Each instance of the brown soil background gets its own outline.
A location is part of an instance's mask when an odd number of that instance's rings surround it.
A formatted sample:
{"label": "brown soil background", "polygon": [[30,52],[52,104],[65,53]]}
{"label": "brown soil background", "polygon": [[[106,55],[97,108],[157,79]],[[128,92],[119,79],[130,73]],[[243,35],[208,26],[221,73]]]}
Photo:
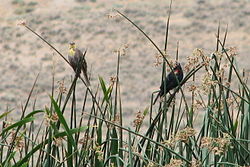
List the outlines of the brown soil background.
{"label": "brown soil background", "polygon": [[[145,109],[150,103],[151,93],[159,88],[161,77],[161,67],[154,66],[156,50],[132,25],[120,17],[108,18],[108,13],[115,17],[116,13],[112,9],[118,9],[134,21],[162,48],[164,47],[164,37],[169,0],[99,0],[94,1],[42,0],[33,1],[29,0],[5,0],[0,2],[0,73],[0,113],[4,112],[7,108],[14,109],[15,113],[19,113],[22,105],[26,99],[37,74],[40,74],[34,94],[31,99],[32,104],[36,98],[36,108],[39,109],[49,105],[49,96],[51,88],[53,65],[55,69],[55,81],[64,80],[67,88],[73,73],[68,65],[49,47],[23,27],[17,25],[19,20],[25,19],[28,25],[48,40],[67,57],[68,42],[72,41],[76,42],[79,48],[88,48],[87,61],[92,74],[92,83],[94,90],[98,82],[98,76],[102,76],[108,83],[111,76],[115,76],[117,55],[113,52],[125,44],[129,45],[126,54],[121,61],[121,73],[120,77],[124,112],[128,122],[132,122],[136,112]],[[202,0],[174,0],[172,10],[168,51],[171,56],[175,56],[177,40],[180,42],[179,51],[181,64],[185,65],[186,57],[191,55],[194,48],[202,48],[207,55],[214,51],[216,42],[215,36],[219,20],[224,31],[227,23],[229,28],[227,46],[237,46],[239,55],[238,60],[239,66],[249,72],[250,30],[250,3],[246,0],[212,0],[208,1]],[[81,102],[85,89],[79,81],[77,98]]]}

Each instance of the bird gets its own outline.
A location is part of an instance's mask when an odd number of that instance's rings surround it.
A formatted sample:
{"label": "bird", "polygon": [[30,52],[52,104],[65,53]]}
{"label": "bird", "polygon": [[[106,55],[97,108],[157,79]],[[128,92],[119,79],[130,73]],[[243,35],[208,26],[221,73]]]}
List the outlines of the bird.
{"label": "bird", "polygon": [[86,51],[83,53],[77,48],[75,42],[70,42],[69,45],[69,50],[68,57],[69,63],[78,77],[79,77],[82,71],[87,85],[88,86],[90,86],[90,82],[87,73],[87,63],[85,59]]}
{"label": "bird", "polygon": [[[170,72],[163,81],[160,87],[160,90],[155,99],[153,103],[154,104],[155,104],[158,98],[163,96],[164,94],[164,93],[166,94],[171,90],[178,86],[181,81],[182,81],[183,77],[183,71],[181,66],[180,63],[176,63],[175,67],[174,65],[173,71]],[[177,81],[178,78],[179,84]],[[164,91],[165,88],[165,92]]]}

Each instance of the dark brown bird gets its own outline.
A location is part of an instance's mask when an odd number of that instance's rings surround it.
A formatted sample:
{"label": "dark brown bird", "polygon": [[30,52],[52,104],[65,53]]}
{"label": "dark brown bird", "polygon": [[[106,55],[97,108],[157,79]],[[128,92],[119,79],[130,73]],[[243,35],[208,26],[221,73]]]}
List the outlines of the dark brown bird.
{"label": "dark brown bird", "polygon": [[[164,94],[164,86],[165,88],[165,92],[166,94],[171,90],[178,86],[178,82],[179,81],[180,82],[182,81],[183,77],[183,71],[181,66],[180,63],[176,63],[176,66],[172,69],[174,70],[170,72],[163,81],[160,87],[160,90],[155,99],[153,103],[154,104],[155,104],[158,98],[163,96]],[[177,78],[178,80],[177,82]]]}
{"label": "dark brown bird", "polygon": [[87,86],[90,86],[90,82],[88,78],[87,71],[87,64],[85,58],[86,52],[85,50],[84,54],[77,48],[75,43],[73,42],[72,41],[69,45],[69,52],[68,59],[70,64],[77,75],[80,75],[82,70]]}

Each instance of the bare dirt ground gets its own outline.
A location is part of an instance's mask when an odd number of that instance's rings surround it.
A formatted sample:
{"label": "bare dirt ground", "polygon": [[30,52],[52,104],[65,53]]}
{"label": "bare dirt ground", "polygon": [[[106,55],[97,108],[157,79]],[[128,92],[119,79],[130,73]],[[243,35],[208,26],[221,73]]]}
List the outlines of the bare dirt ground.
{"label": "bare dirt ground", "polygon": [[[6,111],[7,107],[20,114],[20,107],[27,97],[36,76],[40,74],[35,92],[31,99],[32,103],[36,99],[36,108],[43,108],[49,104],[49,96],[51,88],[53,65],[55,69],[55,81],[65,80],[65,85],[68,86],[73,73],[69,66],[49,47],[23,27],[17,26],[18,20],[26,20],[28,25],[48,40],[67,57],[68,42],[72,41],[76,42],[79,48],[88,48],[87,61],[92,74],[92,80],[93,88],[97,88],[98,76],[102,76],[108,82],[110,77],[115,76],[116,64],[116,55],[114,51],[128,43],[127,54],[121,58],[121,74],[120,78],[122,91],[122,97],[125,115],[132,118],[138,110],[142,110],[150,104],[151,93],[159,88],[161,77],[161,67],[154,66],[156,50],[133,26],[120,17],[116,17],[116,13],[112,9],[118,9],[134,21],[162,48],[164,47],[164,37],[169,0],[126,0],[122,1],[112,0],[98,0],[94,1],[80,0],[76,1],[60,0],[5,0],[0,2],[0,73],[0,112]],[[227,23],[229,28],[227,46],[237,46],[239,55],[238,60],[239,66],[249,72],[249,66],[250,60],[248,56],[250,39],[250,4],[245,0],[238,1],[230,0],[191,0],[187,1],[179,0],[174,0],[172,10],[168,53],[174,58],[176,50],[176,42],[180,43],[179,51],[181,64],[185,65],[186,57],[190,55],[195,48],[202,48],[207,55],[214,51],[216,42],[215,36],[219,20],[223,31],[225,30]],[[78,98],[80,102],[85,91],[82,86],[78,86]],[[108,18],[109,13],[114,17]]]}

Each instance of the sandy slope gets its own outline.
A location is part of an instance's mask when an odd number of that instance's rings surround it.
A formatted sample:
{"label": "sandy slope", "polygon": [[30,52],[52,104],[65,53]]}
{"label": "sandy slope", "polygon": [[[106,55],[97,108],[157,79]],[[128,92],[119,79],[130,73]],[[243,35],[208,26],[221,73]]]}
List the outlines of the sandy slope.
{"label": "sandy slope", "polygon": [[[127,1],[107,0],[98,0],[95,2],[82,2],[62,0],[46,0],[32,1],[38,3],[32,4],[30,0],[22,4],[13,4],[14,1],[8,0],[0,3],[0,48],[1,52],[0,71],[0,112],[5,111],[6,107],[14,108],[16,112],[20,112],[20,106],[28,95],[30,89],[37,74],[40,74],[37,86],[32,101],[37,98],[37,108],[43,108],[49,101],[48,95],[51,89],[53,63],[55,66],[55,77],[56,81],[64,79],[67,86],[73,71],[65,64],[62,59],[43,43],[22,27],[16,26],[17,20],[25,19],[30,26],[45,37],[65,55],[67,55],[68,42],[74,40],[80,48],[88,48],[87,59],[90,68],[92,66],[92,82],[95,88],[98,81],[98,76],[102,76],[108,81],[110,77],[115,75],[116,55],[113,51],[121,47],[125,44],[129,44],[126,55],[122,57],[121,70],[122,93],[124,109],[126,115],[133,116],[138,110],[142,110],[148,105],[150,98],[152,92],[157,90],[159,86],[161,72],[161,67],[154,67],[156,50],[152,46],[138,31],[122,18],[118,17],[111,19],[107,18],[107,14],[115,15],[111,8],[117,8],[132,19],[149,34],[158,45],[163,48],[166,17],[168,9],[169,1],[163,0],[151,1],[153,0],[131,0]],[[191,0],[187,1],[179,0],[175,0],[173,6],[173,10],[171,18],[170,41],[168,48],[170,55],[174,56],[176,48],[176,42],[180,41],[180,59],[184,66],[187,56],[192,54],[193,49],[198,48],[204,48],[205,53],[209,54],[215,49],[215,35],[219,20],[224,31],[227,23],[229,27],[228,46],[237,46],[239,53],[239,60],[240,65],[249,71],[249,57],[248,59],[250,36],[249,37],[250,25],[250,4],[245,1],[213,0],[205,2],[202,0]],[[83,86],[78,86],[78,96],[80,101],[84,91]]]}

